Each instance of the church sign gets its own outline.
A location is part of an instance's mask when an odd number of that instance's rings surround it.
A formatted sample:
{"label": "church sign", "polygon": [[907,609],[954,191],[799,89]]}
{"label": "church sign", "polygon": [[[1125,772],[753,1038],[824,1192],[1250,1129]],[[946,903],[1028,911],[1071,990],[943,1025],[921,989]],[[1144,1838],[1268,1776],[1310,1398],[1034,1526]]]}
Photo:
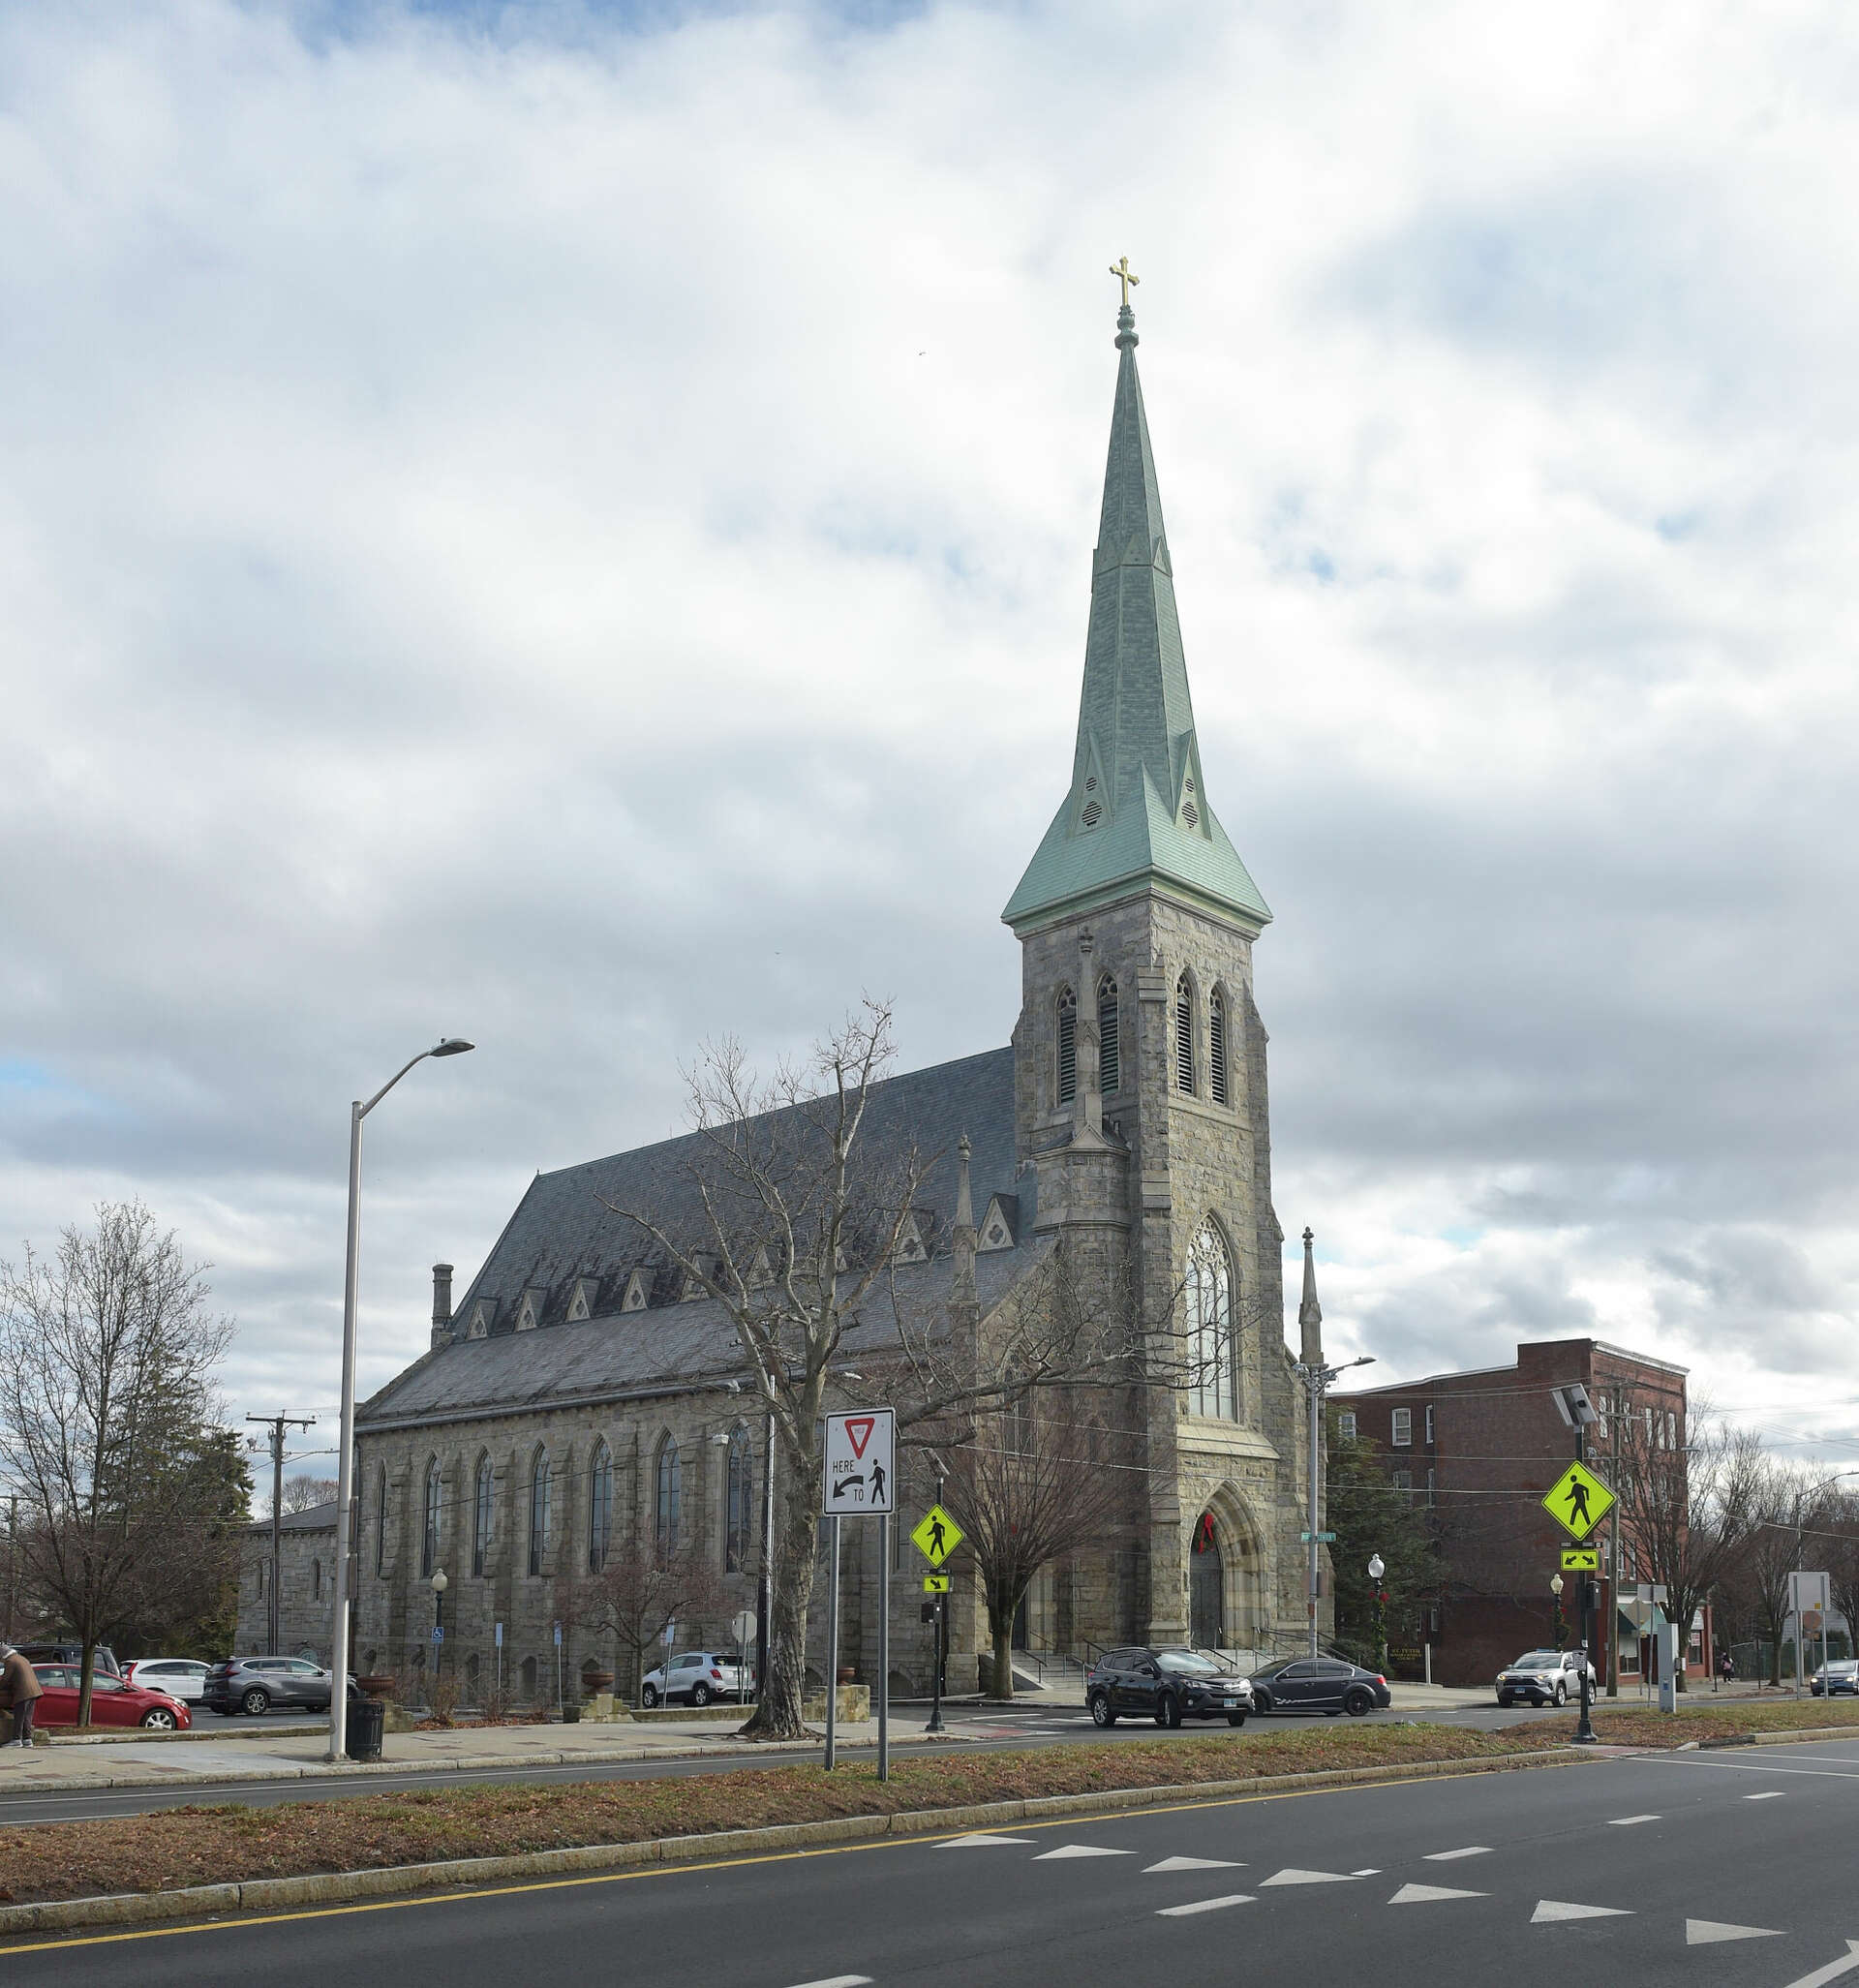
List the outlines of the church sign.
{"label": "church sign", "polygon": [[895,1416],[891,1408],[881,1408],[826,1416],[822,1512],[826,1515],[889,1515],[894,1510]]}

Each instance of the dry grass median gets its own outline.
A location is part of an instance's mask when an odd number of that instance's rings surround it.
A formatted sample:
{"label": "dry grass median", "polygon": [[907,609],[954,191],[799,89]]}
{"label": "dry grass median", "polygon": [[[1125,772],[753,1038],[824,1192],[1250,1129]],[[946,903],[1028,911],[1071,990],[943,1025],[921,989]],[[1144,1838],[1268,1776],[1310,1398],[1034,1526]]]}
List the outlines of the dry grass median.
{"label": "dry grass median", "polygon": [[[1694,1743],[1701,1748],[1753,1742],[1765,1735],[1783,1736],[1791,1730],[1859,1726],[1859,1700],[1710,1698],[1689,1705],[1681,1697],[1679,1710],[1669,1715],[1643,1704],[1596,1705],[1593,1716],[1596,1732],[1603,1743],[1664,1749]],[[1573,1730],[1572,1713],[1566,1730],[1560,1720],[1504,1728],[1508,1732],[1535,1731],[1544,1744],[1552,1744]]]}

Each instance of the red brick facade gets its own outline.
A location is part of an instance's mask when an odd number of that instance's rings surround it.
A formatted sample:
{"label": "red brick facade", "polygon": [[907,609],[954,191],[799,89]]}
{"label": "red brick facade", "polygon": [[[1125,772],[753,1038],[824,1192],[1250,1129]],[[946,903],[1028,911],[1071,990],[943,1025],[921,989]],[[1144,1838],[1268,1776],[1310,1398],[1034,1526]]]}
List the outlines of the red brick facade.
{"label": "red brick facade", "polygon": [[[1622,1407],[1661,1447],[1678,1449],[1685,1440],[1686,1370],[1588,1338],[1519,1344],[1513,1365],[1430,1377],[1414,1383],[1331,1395],[1331,1417],[1353,1418],[1355,1434],[1376,1445],[1387,1472],[1430,1509],[1448,1572],[1445,1588],[1425,1613],[1434,1682],[1483,1685],[1527,1648],[1557,1642],[1557,1603],[1549,1587],[1568,1540],[1539,1502],[1574,1454],[1574,1435],[1560,1417],[1551,1390],[1579,1381],[1603,1418],[1588,1438],[1589,1463],[1605,1482],[1620,1447]],[[1618,1554],[1627,1608],[1616,1614],[1613,1527],[1604,1522],[1594,1539],[1603,1552],[1594,1660],[1603,1688],[1616,1671],[1621,1689],[1637,1689],[1651,1660],[1650,1642],[1638,1636],[1632,1598],[1636,1575],[1629,1550]],[[1567,1647],[1579,1640],[1579,1576],[1569,1575],[1561,1600]],[[1688,1670],[1707,1675],[1712,1657],[1707,1610],[1700,1639],[1691,1641]],[[1419,1674],[1418,1651],[1400,1668]],[[1610,1639],[1604,1626],[1612,1618],[1619,1634]]]}

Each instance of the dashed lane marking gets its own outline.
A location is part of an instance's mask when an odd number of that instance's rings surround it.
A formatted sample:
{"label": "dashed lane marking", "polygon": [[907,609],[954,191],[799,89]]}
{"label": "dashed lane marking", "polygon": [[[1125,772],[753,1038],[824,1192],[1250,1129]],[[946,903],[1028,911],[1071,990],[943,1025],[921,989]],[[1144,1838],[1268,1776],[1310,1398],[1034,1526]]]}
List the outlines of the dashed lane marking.
{"label": "dashed lane marking", "polygon": [[1395,1906],[1486,1897],[1491,1894],[1477,1891],[1426,1885],[1410,1882],[1402,1886],[1387,1903]]}
{"label": "dashed lane marking", "polygon": [[808,1983],[799,1984],[799,1988],[869,1988],[872,1978],[860,1974],[843,1974],[825,1978]]}
{"label": "dashed lane marking", "polygon": [[1610,1820],[1608,1826],[1633,1826],[1662,1820],[1660,1816],[1652,1814],[1642,1814]]}
{"label": "dashed lane marking", "polygon": [[1533,1925],[1608,1916],[1632,1915],[1630,1911],[1560,1901],[1540,1900],[1538,1904],[1530,1921]]}
{"label": "dashed lane marking", "polygon": [[1743,1797],[1746,1801],[1765,1801],[1771,1799],[1783,1798],[1784,1790],[1769,1790],[1750,1794]]}
{"label": "dashed lane marking", "polygon": [[1256,1901],[1251,1894],[1234,1894],[1159,1910],[1157,1916],[1188,1916]]}
{"label": "dashed lane marking", "polygon": [[1449,1861],[1490,1853],[1490,1847],[1473,1846],[1427,1854],[1423,1859],[1427,1861]]}
{"label": "dashed lane marking", "polygon": [[1766,1929],[1688,1918],[1686,1922],[1687,1945],[1695,1945],[1771,1937],[1783,1937],[1777,1929]]}

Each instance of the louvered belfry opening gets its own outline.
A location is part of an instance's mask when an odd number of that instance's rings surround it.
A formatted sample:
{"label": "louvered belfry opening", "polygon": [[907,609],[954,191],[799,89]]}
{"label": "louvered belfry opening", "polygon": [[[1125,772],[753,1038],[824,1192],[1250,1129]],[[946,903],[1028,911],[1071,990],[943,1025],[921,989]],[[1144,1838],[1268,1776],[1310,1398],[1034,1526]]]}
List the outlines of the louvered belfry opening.
{"label": "louvered belfry opening", "polygon": [[1229,1103],[1226,1005],[1223,994],[1216,990],[1210,1001],[1209,1020],[1209,1079],[1211,1099],[1216,1105],[1225,1106]]}
{"label": "louvered belfry opening", "polygon": [[1115,980],[1108,974],[1099,984],[1097,1015],[1100,1044],[1100,1091],[1106,1098],[1112,1095],[1120,1088],[1120,1055],[1118,991]]}
{"label": "louvered belfry opening", "polygon": [[1077,998],[1075,992],[1068,987],[1061,992],[1057,1004],[1057,1098],[1059,1103],[1069,1103],[1074,1099],[1076,1090],[1076,1043]]}
{"label": "louvered belfry opening", "polygon": [[1193,997],[1191,985],[1185,973],[1176,984],[1174,1017],[1176,1082],[1179,1092],[1192,1095],[1195,1089],[1193,1043]]}

